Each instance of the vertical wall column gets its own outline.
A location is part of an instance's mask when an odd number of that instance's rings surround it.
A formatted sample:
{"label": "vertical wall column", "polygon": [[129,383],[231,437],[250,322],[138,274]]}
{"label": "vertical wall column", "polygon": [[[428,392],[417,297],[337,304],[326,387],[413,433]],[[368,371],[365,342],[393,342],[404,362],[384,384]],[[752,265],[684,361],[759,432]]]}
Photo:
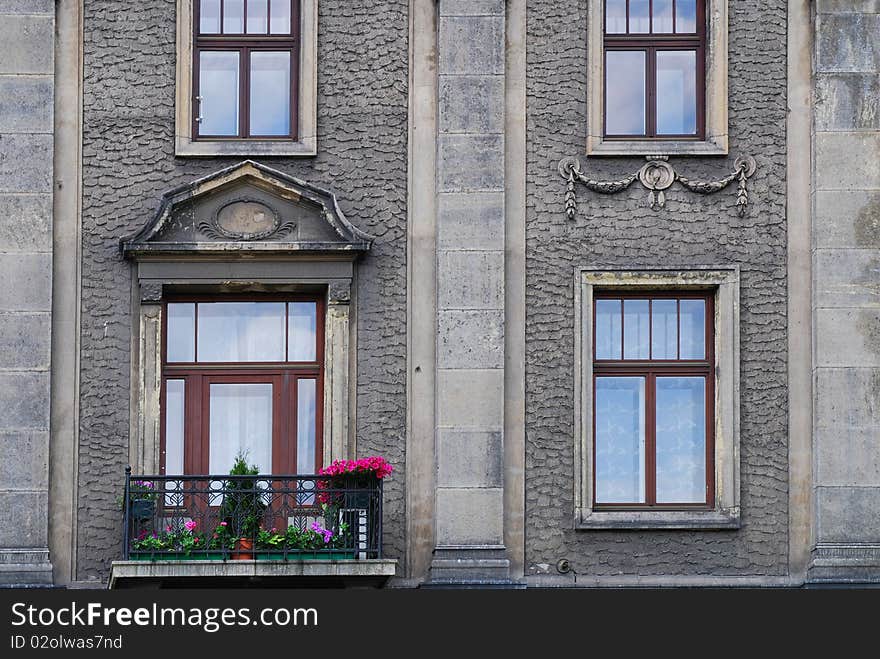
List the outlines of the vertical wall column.
{"label": "vertical wall column", "polygon": [[504,581],[510,577],[504,543],[504,509],[503,468],[504,459],[505,267],[505,0],[439,0],[437,151],[437,340],[435,548],[431,569],[431,582]]}
{"label": "vertical wall column", "polygon": [[0,584],[33,585],[52,584],[52,570],[48,554],[48,460],[50,408],[50,345],[52,294],[52,208],[54,61],[54,3],[48,0],[25,3],[0,3],[0,152],[0,356]]}
{"label": "vertical wall column", "polygon": [[877,3],[817,1],[815,21],[815,64],[813,261],[815,350],[814,371],[815,393],[814,461],[815,467],[815,547],[808,577],[809,581],[880,581],[880,400],[880,158],[880,111],[880,51],[877,47],[880,22]]}

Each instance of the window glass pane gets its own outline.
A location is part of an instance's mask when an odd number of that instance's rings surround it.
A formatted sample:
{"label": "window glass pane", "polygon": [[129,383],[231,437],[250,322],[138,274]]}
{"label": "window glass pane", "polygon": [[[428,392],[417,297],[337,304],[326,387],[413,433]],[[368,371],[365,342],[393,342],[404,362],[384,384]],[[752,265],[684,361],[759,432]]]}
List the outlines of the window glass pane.
{"label": "window glass pane", "polygon": [[673,33],[673,13],[672,0],[653,0],[652,29],[653,33]]}
{"label": "window glass pane", "polygon": [[250,66],[250,135],[271,136],[290,134],[290,51],[287,52],[252,52]]}
{"label": "window glass pane", "polygon": [[243,33],[244,29],[244,4],[243,0],[225,0],[223,11],[223,32],[227,34]]}
{"label": "window glass pane", "polygon": [[705,359],[705,300],[680,300],[680,359]]}
{"label": "window glass pane", "polygon": [[649,300],[624,300],[624,359],[649,359]]}
{"label": "window glass pane", "polygon": [[641,377],[596,377],[595,441],[596,445],[596,498],[599,503],[645,503],[645,379]]}
{"label": "window glass pane", "polygon": [[185,380],[166,380],[165,405],[165,454],[164,458],[165,474],[172,475],[184,474],[184,429],[185,407]]}
{"label": "window glass pane", "polygon": [[198,105],[199,115],[202,121],[198,123],[200,135],[228,136],[238,134],[239,86],[239,54],[235,52],[201,51],[200,55],[199,70],[199,95],[201,99]]}
{"label": "window glass pane", "polygon": [[676,6],[675,10],[676,18],[676,33],[696,33],[696,0],[676,0]]}
{"label": "window glass pane", "polygon": [[690,135],[696,133],[696,51],[657,51],[657,133],[669,135]]}
{"label": "window glass pane", "polygon": [[606,0],[605,27],[606,33],[626,33],[626,0]]}
{"label": "window glass pane", "polygon": [[288,34],[291,32],[290,19],[290,11],[291,5],[290,0],[271,0],[270,9],[271,13],[270,22],[270,30],[272,34]]}
{"label": "window glass pane", "polygon": [[605,122],[607,135],[644,135],[646,107],[645,98],[645,51],[606,51],[606,74],[605,83],[606,103]]}
{"label": "window glass pane", "polygon": [[268,17],[268,0],[249,0],[247,6],[247,34],[263,34],[267,33]]}
{"label": "window glass pane", "polygon": [[316,360],[316,339],[317,305],[313,302],[295,302],[289,304],[288,333],[288,361],[295,361],[312,362]]}
{"label": "window glass pane", "polygon": [[297,472],[301,474],[313,474],[316,470],[315,458],[316,452],[316,379],[298,379],[297,387]]}
{"label": "window glass pane", "polygon": [[221,384],[211,383],[210,388],[209,469],[211,474],[226,474],[232,466],[239,451],[247,451],[247,463],[257,465],[261,473],[266,474],[272,472],[272,385],[259,383],[235,384]]}
{"label": "window glass pane", "polygon": [[220,0],[201,0],[200,5],[200,32],[208,34],[216,34],[220,33]]}
{"label": "window glass pane", "polygon": [[168,303],[167,308],[167,362],[195,362],[195,303]]}
{"label": "window glass pane", "polygon": [[705,379],[701,377],[656,377],[656,498],[658,503],[700,503],[706,500],[706,456]]}
{"label": "window glass pane", "polygon": [[630,0],[629,5],[629,33],[648,33],[650,29],[650,0]]}
{"label": "window glass pane", "polygon": [[611,359],[618,360],[622,358],[621,352],[622,346],[622,329],[621,300],[596,300],[596,359]]}
{"label": "window glass pane", "polygon": [[284,361],[284,321],[285,303],[208,303],[198,304],[198,361],[203,362],[275,362]]}
{"label": "window glass pane", "polygon": [[652,300],[652,359],[677,359],[678,333],[677,305],[675,300]]}

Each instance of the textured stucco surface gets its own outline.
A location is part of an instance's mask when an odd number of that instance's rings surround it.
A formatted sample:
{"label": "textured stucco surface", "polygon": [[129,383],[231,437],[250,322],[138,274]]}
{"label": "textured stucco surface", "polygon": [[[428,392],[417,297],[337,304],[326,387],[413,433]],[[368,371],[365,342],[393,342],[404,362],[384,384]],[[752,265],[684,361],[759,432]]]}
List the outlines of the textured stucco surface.
{"label": "textured stucco surface", "polygon": [[[131,266],[119,258],[118,239],[143,225],[151,216],[163,191],[236,162],[230,159],[187,159],[174,157],[175,0],[148,0],[134,4],[117,0],[87,1],[84,16],[84,71],[81,436],[79,467],[78,579],[107,579],[110,561],[119,557],[121,513],[115,510],[114,499],[120,492],[128,453],[131,341]],[[319,4],[318,157],[302,159],[266,158],[259,161],[337,192],[343,213],[355,224],[377,237],[372,253],[360,265],[357,293],[358,352],[357,433],[359,454],[384,454],[396,467],[385,488],[385,552],[390,557],[403,558],[405,383],[405,236],[407,81],[407,1],[379,0],[365,4],[341,0],[322,0]]]}
{"label": "textured stucco surface", "polygon": [[[528,49],[526,416],[526,566],[568,558],[578,573],[596,575],[780,575],[786,572],[787,547],[786,266],[785,179],[786,3],[779,1],[730,3],[730,53],[729,70],[730,158],[671,158],[671,162],[684,176],[718,176],[732,169],[734,157],[741,153],[755,156],[759,169],[749,185],[751,204],[744,218],[736,215],[734,189],[705,197],[689,193],[677,185],[667,192],[667,209],[652,212],[648,207],[648,192],[638,184],[617,195],[603,196],[578,188],[579,213],[575,222],[566,221],[563,210],[564,183],[555,170],[561,157],[578,155],[591,178],[613,179],[636,170],[642,161],[624,158],[586,159],[586,0],[564,3],[547,0],[529,0]],[[573,283],[576,266],[686,266],[690,264],[737,264],[742,268],[741,309],[741,478],[742,529],[735,531],[691,532],[670,531],[574,531],[573,526],[574,320]]]}

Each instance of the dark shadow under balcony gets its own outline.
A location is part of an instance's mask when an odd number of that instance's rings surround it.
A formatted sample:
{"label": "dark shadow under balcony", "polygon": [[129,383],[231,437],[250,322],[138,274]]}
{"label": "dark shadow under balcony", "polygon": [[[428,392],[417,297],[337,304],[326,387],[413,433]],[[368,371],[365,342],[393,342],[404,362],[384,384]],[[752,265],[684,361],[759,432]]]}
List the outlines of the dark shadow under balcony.
{"label": "dark shadow under balcony", "polygon": [[381,586],[395,573],[397,561],[382,556],[382,481],[372,476],[280,475],[215,476],[177,475],[133,475],[127,469],[123,502],[123,559],[112,564],[109,588],[154,587],[310,587]]}

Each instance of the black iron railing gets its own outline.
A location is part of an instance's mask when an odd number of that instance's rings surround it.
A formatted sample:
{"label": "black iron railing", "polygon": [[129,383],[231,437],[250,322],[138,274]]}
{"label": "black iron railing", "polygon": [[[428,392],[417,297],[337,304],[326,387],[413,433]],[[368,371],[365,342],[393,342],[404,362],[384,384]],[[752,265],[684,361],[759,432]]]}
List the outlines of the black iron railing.
{"label": "black iron railing", "polygon": [[123,501],[124,521],[123,553],[126,560],[361,560],[382,558],[382,481],[376,478],[311,475],[204,476],[198,475],[132,475],[129,467],[126,471]]}

